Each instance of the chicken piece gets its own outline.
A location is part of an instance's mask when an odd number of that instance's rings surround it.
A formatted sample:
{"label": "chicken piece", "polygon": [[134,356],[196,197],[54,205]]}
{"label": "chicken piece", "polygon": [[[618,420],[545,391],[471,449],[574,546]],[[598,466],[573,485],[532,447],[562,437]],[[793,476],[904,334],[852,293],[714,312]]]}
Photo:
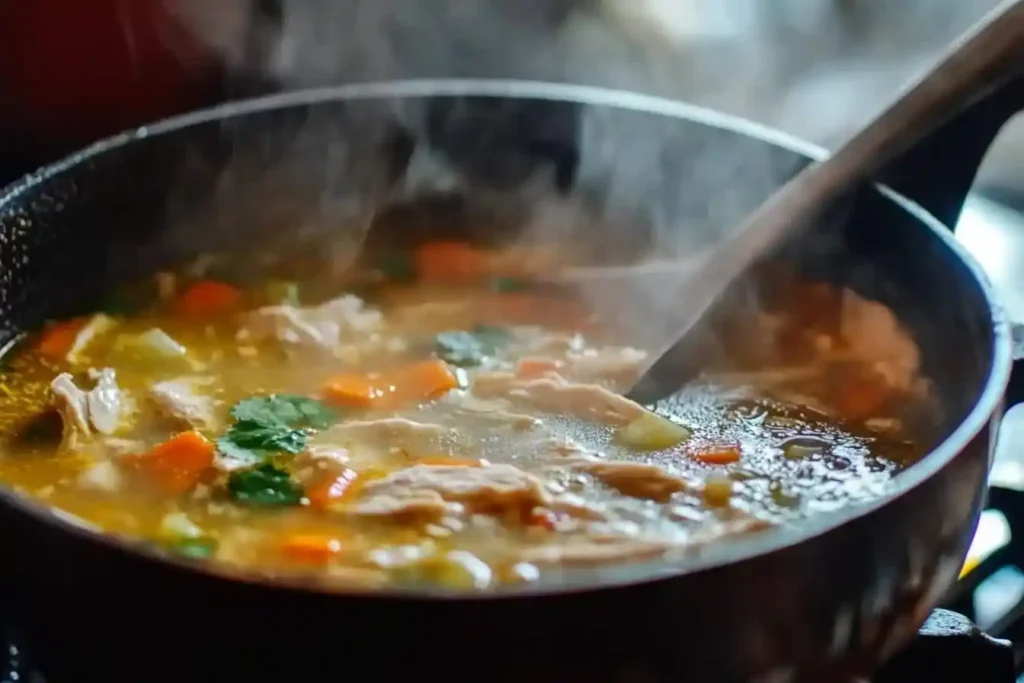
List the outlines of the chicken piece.
{"label": "chicken piece", "polygon": [[450,392],[449,397],[460,411],[471,414],[478,419],[485,419],[494,423],[507,425],[518,431],[525,431],[540,425],[542,421],[536,417],[520,413],[511,412],[512,404],[504,399],[497,399],[483,400],[469,392]]}
{"label": "chicken piece", "polygon": [[575,469],[587,472],[605,484],[628,496],[653,500],[659,502],[667,502],[674,493],[686,491],[688,487],[683,479],[670,474],[658,466],[642,463],[623,461],[610,461],[574,459],[570,466]]}
{"label": "chicken piece", "polygon": [[647,357],[647,352],[631,347],[609,347],[600,349],[589,349],[571,352],[566,357],[566,367],[562,374],[570,380],[580,382],[616,382],[634,380],[638,377],[641,365]]}
{"label": "chicken piece", "polygon": [[493,372],[478,374],[470,388],[473,394],[481,398],[504,398],[514,403],[525,403],[535,408],[553,413],[574,415],[581,418],[622,425],[629,423],[648,412],[640,405],[599,385],[571,383],[551,372],[538,379],[522,379],[511,373]]}
{"label": "chicken piece", "polygon": [[507,464],[497,464],[479,467],[436,465],[418,465],[400,470],[364,486],[360,499],[346,509],[354,514],[380,517],[413,516],[437,519],[446,515],[462,512],[485,514],[501,514],[512,511],[520,512],[548,504],[550,499],[541,480],[533,475]]}
{"label": "chicken piece", "polygon": [[116,431],[124,410],[124,398],[116,383],[115,374],[112,369],[107,368],[91,374],[96,381],[95,387],[87,393],[78,387],[69,373],[61,373],[50,384],[53,405],[60,415],[63,423],[63,436],[60,448],[74,450],[98,433],[108,435]]}
{"label": "chicken piece", "polygon": [[195,392],[197,387],[204,380],[196,378],[178,378],[155,383],[150,389],[150,398],[162,414],[188,427],[203,430],[215,429],[217,425],[212,398]]}
{"label": "chicken piece", "polygon": [[249,313],[244,317],[238,340],[257,343],[272,340],[292,346],[333,351],[347,338],[365,336],[378,332],[383,324],[380,311],[366,308],[362,300],[352,295],[344,295],[317,306],[299,307],[280,305],[263,307]]}

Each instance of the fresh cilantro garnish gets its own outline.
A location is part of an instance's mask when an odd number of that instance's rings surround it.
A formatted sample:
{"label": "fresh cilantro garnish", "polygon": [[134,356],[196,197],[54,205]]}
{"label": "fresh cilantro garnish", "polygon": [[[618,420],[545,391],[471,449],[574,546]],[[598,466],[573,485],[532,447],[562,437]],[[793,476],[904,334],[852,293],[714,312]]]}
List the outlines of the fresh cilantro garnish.
{"label": "fresh cilantro garnish", "polygon": [[289,395],[271,395],[242,400],[232,408],[231,414],[236,420],[224,436],[218,438],[217,446],[222,455],[244,464],[256,464],[276,453],[287,453],[296,454],[302,451],[308,441],[310,430],[326,428],[338,417],[332,409],[318,401],[304,397]]}
{"label": "fresh cilantro garnish", "polygon": [[291,477],[288,472],[267,462],[252,469],[237,471],[231,474],[227,484],[228,491],[236,501],[262,507],[277,507],[298,505],[303,497],[303,490]]}
{"label": "fresh cilantro garnish", "polygon": [[331,425],[338,417],[333,409],[317,400],[301,396],[280,394],[242,400],[232,408],[231,415],[240,422],[256,422],[265,425],[283,425],[294,429],[303,428],[323,429]]}
{"label": "fresh cilantro garnish", "polygon": [[168,550],[177,555],[191,559],[208,559],[214,555],[218,547],[218,543],[216,539],[208,537],[197,537],[177,540],[169,543],[166,546]]}
{"label": "fresh cilantro garnish", "polygon": [[479,365],[489,356],[493,355],[503,346],[508,343],[510,336],[507,331],[500,328],[484,326],[479,326],[473,332],[463,331],[449,331],[438,334],[435,338],[435,352],[440,359],[459,367],[469,367]]}

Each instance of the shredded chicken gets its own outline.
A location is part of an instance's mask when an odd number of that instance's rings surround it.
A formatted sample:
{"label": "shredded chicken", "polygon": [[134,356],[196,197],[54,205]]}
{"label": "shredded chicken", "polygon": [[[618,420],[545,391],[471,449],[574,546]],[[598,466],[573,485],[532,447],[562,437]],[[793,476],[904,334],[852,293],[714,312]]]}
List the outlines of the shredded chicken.
{"label": "shredded chicken", "polygon": [[76,385],[71,375],[67,373],[61,373],[51,383],[51,393],[54,406],[62,418],[63,428],[62,449],[75,449],[96,433],[108,435],[116,431],[124,408],[123,396],[115,381],[115,374],[112,369],[106,368],[90,374],[96,382],[92,390],[85,392]]}
{"label": "shredded chicken", "polygon": [[84,353],[90,344],[99,337],[109,331],[116,326],[116,322],[110,317],[103,314],[96,314],[78,331],[72,344],[65,357],[67,361],[74,364],[82,361]]}
{"label": "shredded chicken", "polygon": [[641,365],[647,357],[647,352],[631,347],[609,347],[571,352],[567,354],[565,376],[575,381],[585,382],[614,381],[629,379],[635,379],[639,372]]}
{"label": "shredded chicken", "polygon": [[343,422],[331,428],[325,435],[328,439],[339,438],[350,438],[366,442],[373,440],[398,443],[413,443],[438,440],[453,434],[453,430],[440,425],[419,422],[402,417],[390,417],[372,420]]}
{"label": "shredded chicken", "polygon": [[637,403],[597,385],[572,383],[551,372],[538,379],[522,379],[511,373],[494,372],[477,375],[472,384],[472,393],[481,398],[505,398],[513,402],[524,402],[537,409],[555,413],[566,414],[618,424],[627,424],[648,412]]}
{"label": "shredded chicken", "polygon": [[460,410],[471,414],[477,419],[487,419],[496,423],[509,425],[516,430],[527,430],[539,425],[542,421],[536,417],[520,413],[511,412],[512,404],[503,399],[494,399],[484,400],[469,392],[450,392],[450,398]]}
{"label": "shredded chicken", "polygon": [[254,342],[272,340],[305,348],[336,349],[344,339],[355,336],[364,336],[380,331],[383,319],[379,311],[367,308],[362,300],[352,295],[345,295],[317,306],[309,307],[298,307],[283,305],[262,307],[246,315],[238,335],[239,341]]}
{"label": "shredded chicken", "polygon": [[203,380],[188,378],[178,378],[155,383],[150,389],[150,397],[158,409],[167,416],[189,427],[200,429],[214,429],[217,422],[214,412],[213,399],[196,392],[196,387]]}
{"label": "shredded chicken", "polygon": [[607,485],[628,496],[653,500],[666,503],[674,493],[686,491],[688,487],[685,481],[654,465],[624,461],[612,461],[592,460],[579,458],[572,461],[571,466],[575,469],[587,472]]}
{"label": "shredded chicken", "polygon": [[382,479],[365,484],[361,498],[348,509],[355,514],[373,516],[403,516],[410,515],[437,518],[464,511],[472,513],[497,514],[512,510],[527,510],[549,503],[549,498],[540,479],[511,465],[497,464],[479,467],[418,465],[397,471]]}

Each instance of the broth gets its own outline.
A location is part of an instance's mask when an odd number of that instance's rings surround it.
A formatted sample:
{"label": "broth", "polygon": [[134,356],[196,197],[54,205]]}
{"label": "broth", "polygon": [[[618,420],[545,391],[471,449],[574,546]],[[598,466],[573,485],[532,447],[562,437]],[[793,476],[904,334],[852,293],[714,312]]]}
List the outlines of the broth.
{"label": "broth", "polygon": [[22,341],[9,355],[2,388],[7,396],[0,422],[7,443],[0,459],[0,483],[77,516],[99,529],[199,561],[219,562],[262,575],[300,574],[346,584],[425,583],[470,590],[533,580],[559,568],[636,561],[749,533],[876,496],[897,473],[924,452],[898,419],[925,391],[916,373],[917,351],[884,307],[822,285],[791,282],[777,298],[777,311],[745,322],[729,344],[728,363],[652,410],[614,393],[634,379],[645,351],[622,345],[622,337],[565,292],[547,290],[528,278],[507,254],[454,243],[432,243],[351,273],[344,288],[310,302],[311,283],[269,280],[248,288],[205,277],[162,274],[128,292],[137,304],[54,324]]}

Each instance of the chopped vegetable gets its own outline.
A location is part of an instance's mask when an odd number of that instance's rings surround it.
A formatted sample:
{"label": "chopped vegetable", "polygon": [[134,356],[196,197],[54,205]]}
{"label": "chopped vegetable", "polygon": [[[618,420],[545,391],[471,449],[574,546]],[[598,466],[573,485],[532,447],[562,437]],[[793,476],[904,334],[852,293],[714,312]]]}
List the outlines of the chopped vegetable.
{"label": "chopped vegetable", "polygon": [[114,344],[114,351],[128,360],[144,364],[161,364],[166,365],[168,369],[195,369],[196,364],[189,359],[187,349],[165,332],[156,327],[140,334],[119,336]]}
{"label": "chopped vegetable", "polygon": [[307,564],[323,564],[328,562],[342,550],[342,542],[336,537],[331,535],[315,534],[303,534],[288,536],[281,545],[282,552],[289,560]]}
{"label": "chopped vegetable", "polygon": [[485,251],[467,243],[442,241],[429,243],[420,246],[414,253],[415,272],[421,280],[428,283],[449,282],[465,282],[480,278],[486,275],[489,269],[489,254]]}
{"label": "chopped vegetable", "polygon": [[396,408],[409,403],[435,398],[459,386],[459,379],[447,364],[438,360],[426,360],[406,365],[376,377],[365,375],[342,375],[334,377],[325,384],[323,392],[325,400],[342,406],[368,408]]}
{"label": "chopped vegetable", "polygon": [[310,507],[319,510],[326,509],[330,503],[343,497],[351,488],[357,476],[354,470],[346,468],[339,474],[331,474],[308,488],[306,494]]}
{"label": "chopped vegetable", "polygon": [[652,412],[648,412],[620,429],[615,436],[615,440],[621,444],[635,449],[648,451],[661,450],[673,447],[691,438],[691,432],[686,428]]}
{"label": "chopped vegetable", "polygon": [[741,457],[741,449],[736,445],[701,445],[703,446],[691,449],[690,453],[692,457],[702,463],[710,465],[725,465],[735,463],[739,461]]}
{"label": "chopped vegetable", "polygon": [[408,282],[414,280],[416,276],[416,268],[411,255],[399,253],[384,254],[377,260],[377,269],[389,280],[395,282]]}
{"label": "chopped vegetable", "polygon": [[78,318],[71,320],[58,322],[50,324],[43,332],[37,346],[39,353],[48,357],[64,359],[75,344],[78,334],[88,322],[89,318]]}
{"label": "chopped vegetable", "polygon": [[264,297],[267,303],[274,305],[283,305],[298,306],[300,302],[299,287],[297,283],[291,281],[279,280],[269,280],[264,287]]}
{"label": "chopped vegetable", "polygon": [[459,367],[470,367],[482,364],[488,356],[492,356],[511,340],[508,332],[500,328],[487,326],[479,326],[473,332],[461,331],[449,331],[438,334],[435,338],[435,352],[439,358]]}
{"label": "chopped vegetable", "polygon": [[169,542],[165,545],[172,553],[190,559],[209,559],[216,553],[219,544],[216,539],[209,537],[201,537],[199,538],[186,538]]}
{"label": "chopped vegetable", "polygon": [[66,356],[67,362],[76,363],[82,361],[82,356],[90,344],[102,335],[108,332],[116,326],[116,320],[104,314],[96,314],[90,318],[86,324],[78,331],[71,346],[68,350]]}
{"label": "chopped vegetable", "polygon": [[150,474],[161,488],[168,494],[177,495],[192,489],[206,472],[214,465],[215,450],[212,443],[196,431],[186,431],[178,434],[157,446],[147,454],[128,456],[130,462],[136,464]]}
{"label": "chopped vegetable", "polygon": [[727,477],[717,475],[706,479],[703,494],[705,502],[709,505],[718,507],[727,506],[731,500],[734,485],[732,480]]}
{"label": "chopped vegetable", "polygon": [[308,442],[309,430],[326,428],[337,418],[337,414],[327,406],[313,399],[290,395],[271,395],[243,400],[232,408],[231,415],[237,420],[217,442],[217,449],[226,456],[243,463],[256,464],[277,453],[300,453]]}
{"label": "chopped vegetable", "polygon": [[176,311],[182,316],[195,319],[208,318],[225,315],[236,311],[240,308],[243,298],[243,292],[236,287],[225,283],[213,280],[204,280],[194,284],[181,294],[176,303]]}
{"label": "chopped vegetable", "polygon": [[785,442],[782,447],[784,457],[791,460],[801,460],[824,452],[828,445],[818,439],[803,437],[796,437]]}
{"label": "chopped vegetable", "polygon": [[173,539],[196,538],[203,536],[202,529],[195,524],[185,513],[179,512],[166,515],[161,522],[161,531],[168,537]]}
{"label": "chopped vegetable", "polygon": [[229,477],[227,487],[230,494],[238,502],[260,507],[278,507],[299,505],[303,497],[303,492],[300,486],[293,480],[288,472],[272,464],[266,463],[250,469],[233,472]]}

